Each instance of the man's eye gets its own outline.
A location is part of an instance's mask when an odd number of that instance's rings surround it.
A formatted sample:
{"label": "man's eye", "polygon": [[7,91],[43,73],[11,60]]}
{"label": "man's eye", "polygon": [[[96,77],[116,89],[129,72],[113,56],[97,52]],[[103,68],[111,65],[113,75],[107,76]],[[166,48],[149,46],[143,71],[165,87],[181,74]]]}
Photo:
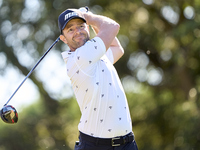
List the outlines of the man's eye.
{"label": "man's eye", "polygon": [[84,25],[80,25],[80,28],[84,28]]}
{"label": "man's eye", "polygon": [[67,30],[70,32],[71,32],[74,30],[72,29]]}

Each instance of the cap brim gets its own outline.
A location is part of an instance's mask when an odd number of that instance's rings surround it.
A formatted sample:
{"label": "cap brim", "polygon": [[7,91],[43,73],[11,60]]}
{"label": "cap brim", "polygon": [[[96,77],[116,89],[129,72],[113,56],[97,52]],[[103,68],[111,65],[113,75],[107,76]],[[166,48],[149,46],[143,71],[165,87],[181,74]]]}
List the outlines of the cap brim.
{"label": "cap brim", "polygon": [[[71,20],[74,19],[78,18],[76,19],[80,19],[83,20],[86,24],[86,20],[83,18],[78,16],[74,16],[72,17],[66,22],[65,23],[62,28],[62,30],[66,27],[67,23]],[[61,32],[62,32],[62,31],[61,30]]]}

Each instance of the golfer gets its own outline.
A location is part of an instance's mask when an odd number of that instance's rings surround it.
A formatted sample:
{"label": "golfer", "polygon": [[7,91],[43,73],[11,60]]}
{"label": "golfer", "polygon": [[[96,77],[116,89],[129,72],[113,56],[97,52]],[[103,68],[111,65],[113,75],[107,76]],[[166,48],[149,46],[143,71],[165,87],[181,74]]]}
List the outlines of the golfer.
{"label": "golfer", "polygon": [[[75,150],[138,150],[132,130],[132,123],[125,93],[117,73],[113,65],[116,62],[121,58],[124,53],[124,51],[116,36],[120,28],[119,24],[110,18],[103,16],[94,14],[90,12],[83,12],[78,9],[67,9],[59,15],[58,21],[60,32],[61,32],[60,39],[69,46],[70,50],[62,53],[62,56],[66,64],[67,73],[70,78],[71,82],[81,113],[80,124],[79,122],[78,128],[80,133],[79,140],[75,145]],[[94,29],[96,36],[90,40],[89,25]]]}

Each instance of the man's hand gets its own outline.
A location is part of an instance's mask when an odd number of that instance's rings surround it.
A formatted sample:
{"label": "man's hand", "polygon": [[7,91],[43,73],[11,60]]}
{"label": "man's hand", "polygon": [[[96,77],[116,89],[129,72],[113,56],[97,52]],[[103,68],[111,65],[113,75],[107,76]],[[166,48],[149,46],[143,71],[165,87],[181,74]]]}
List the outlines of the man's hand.
{"label": "man's hand", "polygon": [[85,13],[89,12],[89,8],[86,6],[84,7],[82,7],[77,10],[82,11],[80,12]]}

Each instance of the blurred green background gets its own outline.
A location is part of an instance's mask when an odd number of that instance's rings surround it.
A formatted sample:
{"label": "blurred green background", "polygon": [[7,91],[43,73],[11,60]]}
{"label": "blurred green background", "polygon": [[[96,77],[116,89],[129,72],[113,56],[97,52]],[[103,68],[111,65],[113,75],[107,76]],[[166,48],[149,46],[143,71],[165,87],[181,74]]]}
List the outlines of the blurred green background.
{"label": "blurred green background", "polygon": [[[0,0],[0,98],[1,107],[21,82],[42,55],[59,35],[57,20],[59,14],[67,8],[78,8],[84,6],[89,6],[90,10],[94,13],[107,16],[117,21],[121,26],[118,37],[125,50],[125,55],[115,65],[120,77],[126,92],[131,113],[133,129],[138,146],[140,150],[198,150],[200,146],[200,61],[200,0],[102,0],[11,0]],[[71,88],[60,53],[69,48],[60,41],[45,58],[9,104],[15,105],[19,113],[19,122],[13,126],[0,121],[0,150],[72,150],[75,142],[78,138],[78,131],[77,126],[79,122],[80,112]]]}

